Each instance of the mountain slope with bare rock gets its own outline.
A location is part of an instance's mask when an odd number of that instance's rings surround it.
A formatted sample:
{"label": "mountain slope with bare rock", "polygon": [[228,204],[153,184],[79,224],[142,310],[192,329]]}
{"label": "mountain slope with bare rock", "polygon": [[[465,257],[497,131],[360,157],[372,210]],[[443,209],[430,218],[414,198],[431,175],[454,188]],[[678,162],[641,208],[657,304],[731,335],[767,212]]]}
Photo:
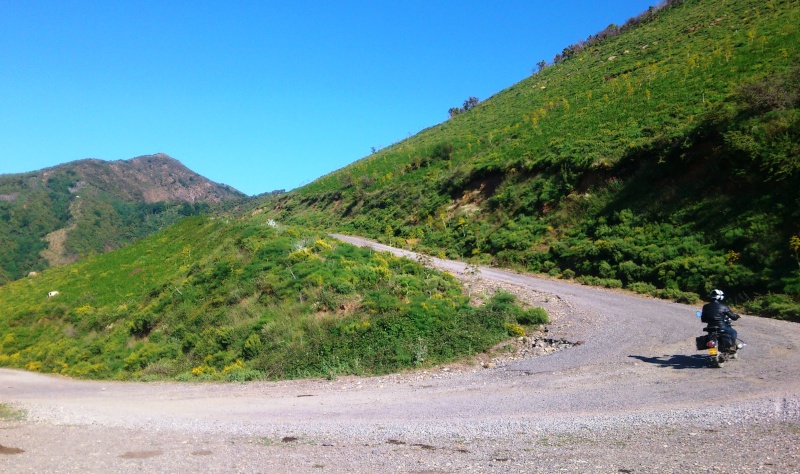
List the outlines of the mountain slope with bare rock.
{"label": "mountain slope with bare rock", "polygon": [[213,182],[187,168],[178,161],[165,154],[138,156],[130,160],[110,161],[85,159],[27,173],[0,175],[0,283],[18,278],[30,272],[75,261],[85,256],[111,250],[158,230],[186,216],[197,214],[224,202],[244,198],[243,194],[229,186]]}

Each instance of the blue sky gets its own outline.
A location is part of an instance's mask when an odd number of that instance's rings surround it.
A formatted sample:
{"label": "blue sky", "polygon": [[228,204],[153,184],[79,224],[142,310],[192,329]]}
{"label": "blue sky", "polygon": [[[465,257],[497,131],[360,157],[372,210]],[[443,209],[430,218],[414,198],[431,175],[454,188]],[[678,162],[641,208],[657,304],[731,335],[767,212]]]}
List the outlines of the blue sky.
{"label": "blue sky", "polygon": [[79,1],[0,0],[0,173],[19,173],[84,158],[119,160],[163,151],[202,175],[251,195],[278,189],[292,189],[368,155],[372,147],[382,148],[447,119],[447,110],[473,95],[483,100],[529,76],[541,59],[550,62],[563,48],[603,29],[610,23],[620,24],[658,2],[634,0],[490,1],[269,1]]}

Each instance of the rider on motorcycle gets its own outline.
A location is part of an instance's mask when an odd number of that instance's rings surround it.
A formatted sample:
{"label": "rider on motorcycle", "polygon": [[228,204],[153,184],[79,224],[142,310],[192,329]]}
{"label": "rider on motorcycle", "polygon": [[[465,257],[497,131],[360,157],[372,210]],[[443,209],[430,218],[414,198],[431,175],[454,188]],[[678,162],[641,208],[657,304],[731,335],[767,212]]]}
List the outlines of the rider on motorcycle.
{"label": "rider on motorcycle", "polygon": [[719,289],[714,289],[709,293],[710,302],[702,307],[701,321],[707,324],[706,329],[718,329],[730,338],[728,342],[730,346],[738,346],[737,335],[737,331],[731,327],[731,320],[737,320],[741,317],[732,311],[726,304],[722,303],[725,294]]}

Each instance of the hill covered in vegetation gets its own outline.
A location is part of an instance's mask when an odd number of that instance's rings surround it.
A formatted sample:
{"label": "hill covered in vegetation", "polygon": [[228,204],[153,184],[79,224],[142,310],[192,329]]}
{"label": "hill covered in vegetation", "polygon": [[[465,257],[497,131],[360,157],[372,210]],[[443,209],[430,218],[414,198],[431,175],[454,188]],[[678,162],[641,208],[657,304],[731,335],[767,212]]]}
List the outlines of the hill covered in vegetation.
{"label": "hill covered in vegetation", "polygon": [[114,249],[162,228],[186,216],[197,214],[218,203],[244,197],[241,193],[229,187],[212,182],[188,169],[179,162],[163,154],[138,157],[124,161],[82,160],[28,173],[0,175],[0,283],[19,278],[30,272],[75,261],[85,256]]}
{"label": "hill covered in vegetation", "polygon": [[351,232],[438,255],[512,267],[689,302],[718,286],[752,312],[800,321],[800,4],[794,1],[672,1],[566,49],[534,75],[484,101],[470,98],[446,121],[290,193],[264,197],[260,210],[250,201],[239,207],[240,216],[191,217],[114,252],[101,253],[202,210],[207,202],[237,196],[230,189],[179,196],[191,184],[197,178],[172,172],[169,158],[156,156],[132,160],[140,168],[103,171],[105,164],[91,160],[36,173],[0,177],[0,237],[4,252],[28,256],[14,267],[4,267],[5,280],[45,266],[41,237],[63,243],[62,262],[82,256],[90,257],[0,286],[0,365],[93,378],[240,380],[381,373],[464,357],[547,320],[542,309],[520,309],[509,294],[497,294],[481,307],[471,307],[455,279],[410,261],[343,244],[326,236],[332,230]]}
{"label": "hill covered in vegetation", "polygon": [[244,380],[383,373],[451,360],[483,351],[513,334],[524,335],[525,329],[547,321],[547,313],[540,308],[525,310],[516,305],[511,294],[497,294],[481,307],[471,307],[460,285],[452,276],[428,269],[416,262],[338,242],[325,235],[280,225],[262,215],[235,220],[194,216],[124,248],[0,286],[0,365],[78,377],[123,379]]}
{"label": "hill covered in vegetation", "polygon": [[272,199],[263,206],[278,220],[352,233],[445,256],[507,266],[690,302],[718,286],[750,312],[800,320],[800,84],[800,3],[786,0],[670,1],[567,48],[550,63],[541,62],[539,72],[484,101],[450,114],[452,118],[290,193]]}

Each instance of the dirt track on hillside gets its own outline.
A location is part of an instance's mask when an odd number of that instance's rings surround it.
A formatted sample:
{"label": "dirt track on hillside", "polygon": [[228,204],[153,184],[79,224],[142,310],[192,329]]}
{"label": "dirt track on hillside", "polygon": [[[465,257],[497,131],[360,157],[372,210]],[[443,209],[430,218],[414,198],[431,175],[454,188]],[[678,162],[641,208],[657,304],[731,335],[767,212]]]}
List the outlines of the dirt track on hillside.
{"label": "dirt track on hillside", "polygon": [[[508,355],[490,363],[463,363],[421,371],[381,377],[238,384],[133,383],[79,381],[12,370],[0,370],[0,403],[27,409],[27,420],[0,422],[0,471],[5,472],[632,472],[800,472],[800,325],[746,316],[736,326],[747,345],[739,358],[722,369],[708,369],[703,353],[694,351],[694,338],[702,329],[693,307],[481,267],[479,290],[502,286],[530,303],[547,307],[554,319],[547,335],[581,343],[570,349],[543,356]],[[460,276],[465,264],[433,259],[433,264]],[[342,237],[359,245],[366,241]]]}

